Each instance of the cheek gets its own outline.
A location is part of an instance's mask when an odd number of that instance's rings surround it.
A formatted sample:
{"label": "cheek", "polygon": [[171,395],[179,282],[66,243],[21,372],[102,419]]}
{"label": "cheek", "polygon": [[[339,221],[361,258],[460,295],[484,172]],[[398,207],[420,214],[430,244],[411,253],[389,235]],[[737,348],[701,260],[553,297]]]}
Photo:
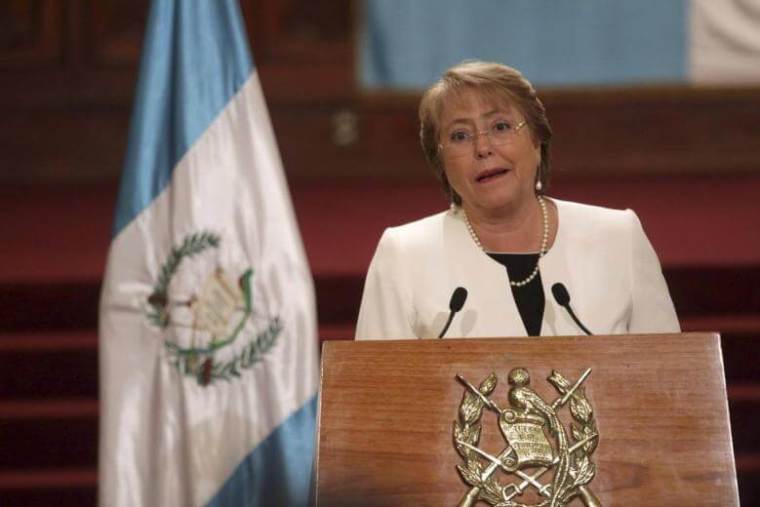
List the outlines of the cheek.
{"label": "cheek", "polygon": [[456,159],[452,160],[443,160],[444,173],[452,186],[461,180],[463,177],[465,170],[461,162]]}
{"label": "cheek", "polygon": [[528,144],[530,145],[525,146],[520,156],[522,162],[523,170],[527,171],[532,173],[537,170],[540,163],[541,156],[540,153],[540,147],[536,147],[532,144]]}

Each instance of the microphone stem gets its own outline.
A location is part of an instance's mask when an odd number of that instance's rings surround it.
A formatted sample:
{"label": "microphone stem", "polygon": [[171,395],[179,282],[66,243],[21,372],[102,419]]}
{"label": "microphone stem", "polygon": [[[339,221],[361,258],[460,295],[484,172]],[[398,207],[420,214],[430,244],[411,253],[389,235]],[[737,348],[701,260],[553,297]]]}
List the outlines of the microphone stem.
{"label": "microphone stem", "polygon": [[568,303],[565,307],[573,320],[586,334],[590,336],[593,335],[581,322],[576,316],[569,304]]}
{"label": "microphone stem", "polygon": [[444,336],[450,325],[456,312],[452,311],[449,314],[448,319],[438,338],[439,339],[440,339]]}

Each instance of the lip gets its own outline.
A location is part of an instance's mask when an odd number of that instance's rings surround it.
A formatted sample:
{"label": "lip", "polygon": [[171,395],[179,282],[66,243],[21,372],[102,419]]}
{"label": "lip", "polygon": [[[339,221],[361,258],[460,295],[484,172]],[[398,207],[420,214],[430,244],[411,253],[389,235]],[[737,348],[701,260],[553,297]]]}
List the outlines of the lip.
{"label": "lip", "polygon": [[485,170],[480,172],[476,175],[475,180],[478,183],[487,183],[507,174],[509,171],[507,168],[499,167]]}

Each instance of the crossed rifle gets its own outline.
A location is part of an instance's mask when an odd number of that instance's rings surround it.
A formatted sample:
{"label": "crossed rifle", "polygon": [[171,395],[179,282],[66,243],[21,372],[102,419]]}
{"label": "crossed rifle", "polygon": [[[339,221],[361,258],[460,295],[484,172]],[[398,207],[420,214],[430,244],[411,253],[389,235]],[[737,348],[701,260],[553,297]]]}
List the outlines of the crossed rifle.
{"label": "crossed rifle", "polygon": [[[457,439],[456,443],[470,449],[491,462],[481,476],[481,482],[486,481],[498,468],[502,468],[509,473],[513,473],[524,480],[518,485],[511,483],[504,488],[512,487],[513,491],[508,494],[503,494],[505,502],[524,492],[528,486],[534,486],[543,497],[551,497],[550,486],[540,483],[537,479],[551,468],[549,467],[541,467],[531,475],[525,473],[520,470],[509,470],[503,461],[515,451],[509,445],[496,457],[474,446]],[[565,405],[573,394],[592,372],[589,367],[581,376],[567,391],[564,395],[557,399],[551,404],[551,408],[555,410]],[[457,379],[461,382],[483,402],[483,404],[500,415],[505,412],[490,399],[482,394],[478,389],[457,373]],[[570,454],[591,440],[597,438],[598,434],[592,434],[577,442],[567,450]],[[555,457],[550,466],[556,465],[559,461],[559,457]]]}

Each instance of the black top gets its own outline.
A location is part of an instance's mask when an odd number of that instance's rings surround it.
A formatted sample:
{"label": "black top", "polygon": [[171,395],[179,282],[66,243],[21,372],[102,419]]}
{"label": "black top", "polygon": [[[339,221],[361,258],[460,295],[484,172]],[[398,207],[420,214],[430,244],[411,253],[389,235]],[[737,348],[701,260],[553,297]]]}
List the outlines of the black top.
{"label": "black top", "polygon": [[[528,336],[540,336],[545,303],[543,287],[540,272],[528,284],[518,287],[510,286],[515,302]],[[510,280],[519,281],[526,279],[533,271],[539,258],[539,254],[488,253],[488,255],[501,264],[505,266]]]}

